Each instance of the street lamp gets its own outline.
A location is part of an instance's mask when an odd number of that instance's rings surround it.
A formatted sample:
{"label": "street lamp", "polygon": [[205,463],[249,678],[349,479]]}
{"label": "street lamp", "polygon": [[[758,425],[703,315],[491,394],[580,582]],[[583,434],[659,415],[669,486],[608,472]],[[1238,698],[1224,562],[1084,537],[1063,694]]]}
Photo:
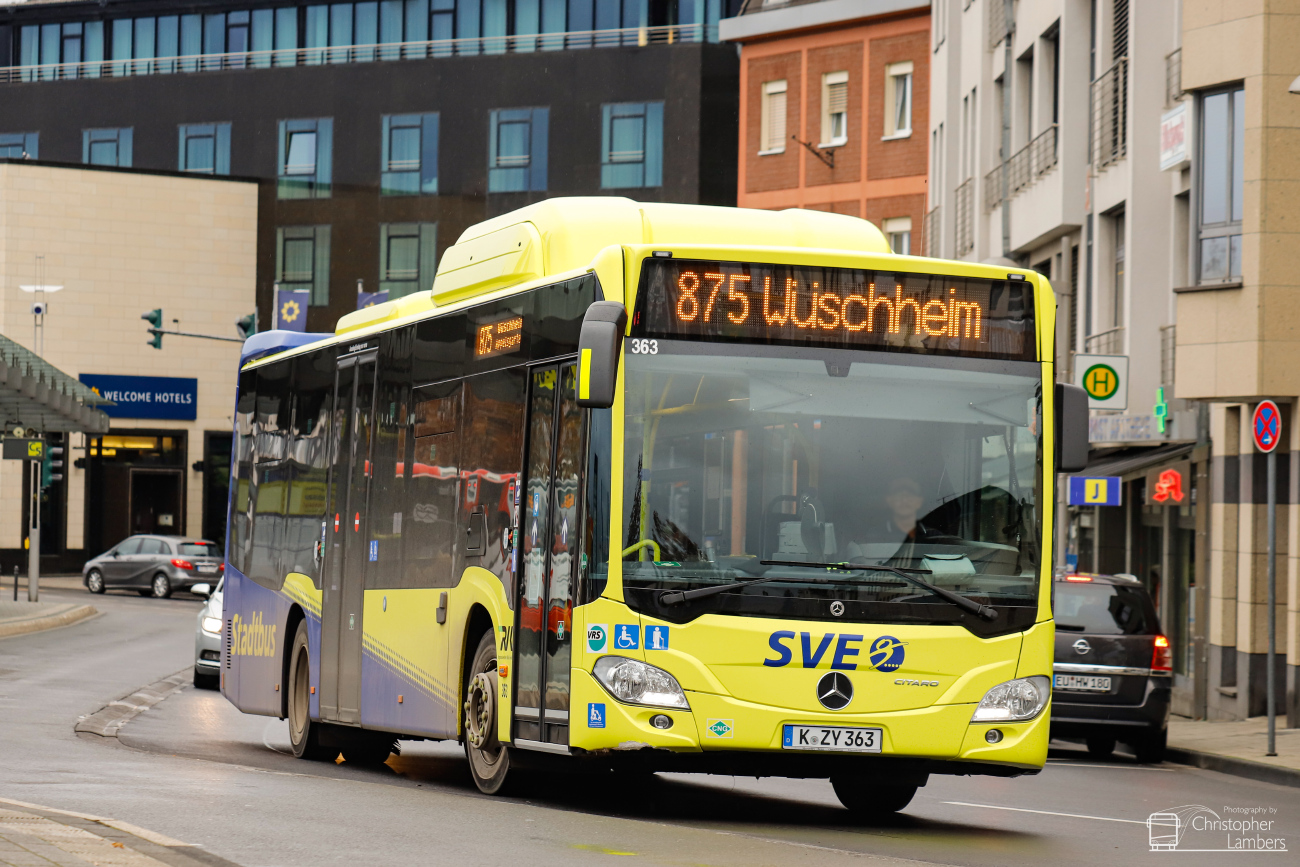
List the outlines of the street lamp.
{"label": "street lamp", "polygon": [[39,300],[32,302],[32,312],[34,316],[34,349],[38,356],[43,356],[43,316],[48,310],[47,303],[44,299],[47,294],[54,293],[63,289],[63,285],[19,285],[22,291],[28,293],[39,293]]}

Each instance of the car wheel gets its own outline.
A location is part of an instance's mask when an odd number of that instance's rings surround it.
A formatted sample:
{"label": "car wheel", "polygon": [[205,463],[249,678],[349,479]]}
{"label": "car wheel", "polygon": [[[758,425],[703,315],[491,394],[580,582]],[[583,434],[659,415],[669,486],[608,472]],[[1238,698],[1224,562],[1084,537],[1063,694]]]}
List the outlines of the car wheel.
{"label": "car wheel", "polygon": [[1098,758],[1104,758],[1110,756],[1113,752],[1116,746],[1116,739],[1112,736],[1103,736],[1099,735],[1086,737],[1086,744],[1088,752],[1091,756]]}
{"label": "car wheel", "polygon": [[861,821],[869,821],[884,814],[899,812],[909,805],[920,786],[904,783],[885,783],[873,777],[849,776],[831,777],[830,782],[842,805],[855,814],[855,818]]}
{"label": "car wheel", "polygon": [[106,591],[102,573],[97,569],[92,569],[87,575],[86,580],[87,590],[93,594],[102,594]]}
{"label": "car wheel", "polygon": [[201,673],[196,667],[193,677],[193,684],[195,688],[209,690],[217,690],[219,687],[219,675],[215,674]]}
{"label": "car wheel", "polygon": [[306,621],[300,621],[290,650],[287,713],[292,750],[295,756],[302,759],[331,761],[338,757],[339,751],[326,748],[319,743],[322,724],[313,721],[310,716],[310,659]]}
{"label": "car wheel", "polygon": [[474,783],[484,794],[500,794],[505,786],[510,767],[509,748],[498,740],[497,694],[498,688],[497,651],[494,633],[488,630],[481,638],[469,670],[469,680],[465,693],[464,714],[465,736],[464,747]]}
{"label": "car wheel", "polygon": [[154,598],[164,599],[170,597],[172,590],[171,584],[166,574],[159,572],[153,577],[151,585],[151,592]]}
{"label": "car wheel", "polygon": [[1131,744],[1137,761],[1144,764],[1158,764],[1164,760],[1167,746],[1167,729],[1162,729],[1157,732],[1151,732],[1135,742]]}

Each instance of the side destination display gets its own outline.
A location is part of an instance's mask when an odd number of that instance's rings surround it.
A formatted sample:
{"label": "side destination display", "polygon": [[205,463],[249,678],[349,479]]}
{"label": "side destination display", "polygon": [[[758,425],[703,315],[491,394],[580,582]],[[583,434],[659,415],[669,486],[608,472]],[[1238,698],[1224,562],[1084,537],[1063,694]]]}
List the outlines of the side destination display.
{"label": "side destination display", "polygon": [[1024,360],[1035,360],[1033,289],[1028,282],[865,270],[652,258],[645,260],[632,336],[796,345],[817,345]]}

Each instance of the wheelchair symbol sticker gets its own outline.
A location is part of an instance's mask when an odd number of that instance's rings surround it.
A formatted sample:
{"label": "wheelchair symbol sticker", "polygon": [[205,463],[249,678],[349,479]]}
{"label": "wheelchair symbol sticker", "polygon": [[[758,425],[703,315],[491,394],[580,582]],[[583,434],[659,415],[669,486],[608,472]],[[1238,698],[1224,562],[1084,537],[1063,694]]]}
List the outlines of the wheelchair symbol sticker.
{"label": "wheelchair symbol sticker", "polygon": [[615,627],[615,637],[614,644],[617,649],[626,650],[639,649],[639,630],[636,625],[626,624],[620,624]]}

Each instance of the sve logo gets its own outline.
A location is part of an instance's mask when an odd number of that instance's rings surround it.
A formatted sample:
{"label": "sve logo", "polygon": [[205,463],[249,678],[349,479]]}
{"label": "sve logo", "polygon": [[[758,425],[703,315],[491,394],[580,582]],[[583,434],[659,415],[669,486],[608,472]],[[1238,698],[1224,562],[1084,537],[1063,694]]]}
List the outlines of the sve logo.
{"label": "sve logo", "polygon": [[[802,632],[797,634],[803,668],[816,668],[830,653],[830,669],[852,671],[860,668],[857,659],[862,650],[860,646],[864,635],[828,633],[822,635],[815,643],[811,632]],[[905,658],[905,643],[892,636],[882,636],[871,641],[862,666],[868,669],[892,672],[902,666]],[[769,638],[769,646],[776,655],[765,659],[763,664],[768,667],[784,667],[791,664],[795,650],[787,644],[797,638],[794,631],[776,631]]]}

